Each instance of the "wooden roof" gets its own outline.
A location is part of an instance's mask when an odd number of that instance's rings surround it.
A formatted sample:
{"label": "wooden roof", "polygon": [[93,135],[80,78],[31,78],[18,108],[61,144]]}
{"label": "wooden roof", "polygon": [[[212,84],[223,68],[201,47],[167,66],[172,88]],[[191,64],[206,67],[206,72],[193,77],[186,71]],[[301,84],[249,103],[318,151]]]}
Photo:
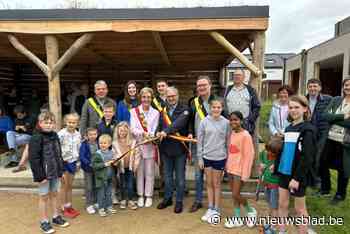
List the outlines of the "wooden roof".
{"label": "wooden roof", "polygon": [[54,34],[58,36],[61,54],[80,36],[84,33],[93,33],[95,38],[84,48],[68,63],[73,65],[88,64],[94,65],[101,64],[116,68],[118,70],[205,70],[216,70],[231,61],[232,56],[208,34],[212,31],[217,31],[226,37],[235,47],[241,51],[245,50],[252,41],[256,31],[265,31],[268,27],[268,6],[247,6],[243,7],[206,8],[136,9],[63,10],[10,10],[0,11],[0,62],[15,63],[32,63],[11,46],[7,37],[9,33],[13,34],[29,49],[44,61],[46,61],[44,36],[48,34]]}

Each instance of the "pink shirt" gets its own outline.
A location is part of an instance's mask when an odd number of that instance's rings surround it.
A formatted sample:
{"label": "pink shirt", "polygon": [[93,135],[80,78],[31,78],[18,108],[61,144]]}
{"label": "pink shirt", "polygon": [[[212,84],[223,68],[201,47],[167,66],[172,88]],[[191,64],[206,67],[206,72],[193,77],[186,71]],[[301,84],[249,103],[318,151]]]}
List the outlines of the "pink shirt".
{"label": "pink shirt", "polygon": [[245,130],[238,133],[232,131],[229,142],[228,157],[226,163],[226,170],[228,173],[240,176],[242,181],[247,181],[251,174],[252,165],[254,160],[254,147],[251,135]]}
{"label": "pink shirt", "polygon": [[[153,108],[151,106],[149,110],[150,111],[145,112],[142,107],[142,105],[139,106],[135,108],[139,108],[140,113],[144,115],[147,123],[147,131],[152,137],[155,136],[159,121],[159,112]],[[143,139],[142,135],[145,132],[140,122],[134,107],[130,112],[131,117],[130,120],[130,128],[132,133],[135,137],[137,141],[142,141]],[[153,144],[149,143],[150,144],[146,144],[141,147],[142,158],[153,158],[155,153],[155,148]]]}

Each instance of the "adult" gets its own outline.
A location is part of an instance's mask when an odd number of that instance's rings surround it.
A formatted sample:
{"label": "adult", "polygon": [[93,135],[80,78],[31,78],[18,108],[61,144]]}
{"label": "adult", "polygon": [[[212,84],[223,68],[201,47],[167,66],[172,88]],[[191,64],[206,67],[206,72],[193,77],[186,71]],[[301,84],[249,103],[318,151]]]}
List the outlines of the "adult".
{"label": "adult", "polygon": [[256,121],[259,116],[261,105],[256,92],[254,88],[248,85],[244,84],[245,77],[245,73],[242,69],[238,69],[234,72],[233,79],[233,85],[228,86],[224,96],[226,112],[226,116],[234,111],[240,111],[243,115],[244,120],[242,125],[244,129],[245,129],[252,135],[254,135],[256,123]]}
{"label": "adult", "polygon": [[334,205],[346,199],[346,192],[350,174],[350,97],[350,78],[348,78],[343,80],[342,86],[343,88],[343,96],[334,97],[328,106],[324,114],[323,115],[326,121],[330,124],[330,128],[328,132],[328,137],[324,146],[324,149],[321,156],[320,173],[321,171],[321,188],[320,193],[323,195],[330,195],[331,185],[331,181],[329,169],[331,168],[336,169],[338,173],[337,180],[337,191],[331,202]]}
{"label": "adult", "polygon": [[160,112],[162,112],[164,107],[166,106],[167,91],[168,85],[167,81],[165,80],[158,80],[156,83],[157,93],[153,99],[152,102],[152,107],[156,109]]}
{"label": "adult", "polygon": [[88,127],[96,127],[96,126],[102,118],[103,116],[103,107],[105,103],[112,102],[115,106],[115,102],[112,99],[107,97],[108,92],[108,88],[106,82],[102,80],[97,80],[94,86],[95,97],[91,97],[87,100],[85,102],[83,106],[81,115],[80,124],[80,132],[82,136],[84,136]]}
{"label": "adult", "polygon": [[184,143],[165,137],[169,134],[174,134],[178,133],[183,136],[187,135],[188,131],[188,123],[190,114],[187,106],[179,104],[179,95],[178,90],[174,87],[168,87],[166,90],[166,97],[167,105],[161,115],[159,127],[160,132],[157,135],[161,137],[160,152],[163,158],[163,168],[165,188],[164,200],[158,205],[157,209],[163,209],[171,205],[172,205],[172,196],[174,189],[173,183],[174,181],[174,174],[175,172],[176,194],[176,201],[174,211],[176,213],[181,213],[183,209],[183,202],[185,186],[185,173],[187,146],[183,145]]}
{"label": "adult", "polygon": [[131,109],[136,107],[139,103],[137,97],[137,86],[135,81],[130,81],[125,85],[124,92],[124,99],[121,101],[119,101],[117,109],[116,118],[118,122],[125,121],[129,123],[130,121],[130,111]]}
{"label": "adult", "polygon": [[82,108],[86,100],[88,99],[89,95],[89,85],[87,84],[82,84],[80,87],[80,91],[78,95],[72,97],[71,113],[77,112],[81,116]]}
{"label": "adult", "polygon": [[[197,136],[197,132],[199,127],[200,122],[209,114],[210,111],[209,102],[215,98],[211,93],[211,89],[212,85],[210,78],[206,75],[200,75],[197,79],[196,83],[196,87],[198,95],[193,100],[190,104],[191,118],[189,124],[189,133],[188,137],[191,138]],[[204,171],[200,168],[198,164],[197,151],[197,145],[192,145],[192,153],[194,161],[195,167],[195,183],[196,191],[195,200],[191,208],[190,207],[190,212],[195,212],[199,209],[203,207],[202,205],[203,195],[203,179]]]}
{"label": "adult", "polygon": [[[142,104],[132,109],[130,113],[131,116],[130,121],[130,128],[132,133],[135,137],[137,141],[143,141],[155,136],[158,127],[160,115],[158,111],[154,109],[151,105],[153,98],[153,89],[146,87],[140,90],[141,103]],[[158,154],[157,147],[152,143],[148,143],[141,146],[141,158],[139,166],[137,170],[137,193],[139,197],[137,203],[139,207],[151,207],[153,202],[152,198],[153,196],[154,185],[155,171],[155,163],[158,158]]]}
{"label": "adult", "polygon": [[4,101],[4,106],[9,117],[10,117],[14,120],[16,117],[14,111],[15,106],[23,104],[23,101],[19,94],[18,95],[17,89],[16,87],[12,87],[10,90],[9,94],[5,96]]}
{"label": "adult", "polygon": [[291,89],[288,85],[282,85],[278,90],[278,100],[277,100],[273,103],[272,108],[270,113],[269,122],[268,122],[270,133],[273,137],[275,135],[279,136],[283,136],[285,128],[291,123],[288,120],[288,108],[289,98],[293,93]]}

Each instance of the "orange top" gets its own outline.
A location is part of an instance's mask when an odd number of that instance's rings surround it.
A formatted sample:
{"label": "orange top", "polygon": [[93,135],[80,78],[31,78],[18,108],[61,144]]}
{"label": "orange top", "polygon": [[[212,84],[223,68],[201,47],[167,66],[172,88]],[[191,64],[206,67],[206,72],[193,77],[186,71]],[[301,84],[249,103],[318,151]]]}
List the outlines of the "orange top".
{"label": "orange top", "polygon": [[245,181],[249,179],[251,172],[252,165],[254,160],[254,147],[251,135],[245,130],[238,133],[232,131],[229,141],[228,153],[228,157],[226,163],[226,170],[228,173],[240,176],[242,181]]}

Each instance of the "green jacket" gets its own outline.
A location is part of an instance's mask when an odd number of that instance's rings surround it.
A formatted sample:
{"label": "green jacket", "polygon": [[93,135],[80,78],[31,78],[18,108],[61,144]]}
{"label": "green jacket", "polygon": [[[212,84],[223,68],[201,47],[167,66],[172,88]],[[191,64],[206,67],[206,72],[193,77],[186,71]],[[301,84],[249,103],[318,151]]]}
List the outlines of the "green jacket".
{"label": "green jacket", "polygon": [[[348,119],[344,120],[344,114],[335,114],[336,110],[342,105],[343,97],[337,96],[339,97],[334,97],[325,111],[323,118],[331,125],[335,124],[344,127],[348,132],[350,129],[350,119]],[[349,178],[350,176],[350,145],[348,144],[343,144],[343,168],[345,176],[345,177]],[[331,158],[332,155],[327,156]]]}
{"label": "green jacket", "polygon": [[94,173],[95,178],[95,182],[96,188],[100,188],[101,187],[106,183],[108,178],[107,176],[107,172],[108,168],[106,167],[104,162],[103,159],[99,153],[96,153],[92,155],[92,166]]}
{"label": "green jacket", "polygon": [[274,160],[269,160],[267,156],[267,151],[265,150],[259,154],[259,163],[261,163],[265,165],[265,168],[263,169],[262,180],[264,183],[269,184],[278,184],[279,182],[279,177],[276,175],[274,175],[273,171],[270,170],[269,167],[274,164]]}

